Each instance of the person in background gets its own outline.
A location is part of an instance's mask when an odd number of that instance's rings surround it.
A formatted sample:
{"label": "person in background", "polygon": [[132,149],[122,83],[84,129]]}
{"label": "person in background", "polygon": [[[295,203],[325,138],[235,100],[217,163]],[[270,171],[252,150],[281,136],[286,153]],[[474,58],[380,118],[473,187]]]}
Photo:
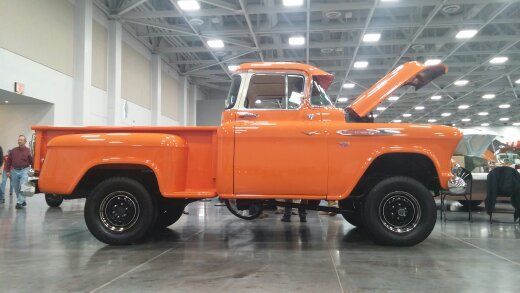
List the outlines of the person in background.
{"label": "person in background", "polygon": [[[281,220],[283,222],[291,222],[292,208],[288,206],[286,206],[284,210],[284,214]],[[300,208],[298,208],[298,214],[300,218],[300,222],[307,222],[306,219],[307,213],[306,209]],[[303,204],[307,204],[307,200],[301,200],[300,203]],[[293,203],[293,200],[287,199],[289,200],[286,200],[287,203]]]}
{"label": "person in background", "polygon": [[25,196],[21,192],[21,188],[28,180],[28,174],[31,167],[33,163],[33,159],[29,149],[26,145],[27,140],[23,134],[18,137],[18,146],[9,151],[7,163],[7,174],[10,179],[17,197],[16,209],[20,209],[26,206]]}

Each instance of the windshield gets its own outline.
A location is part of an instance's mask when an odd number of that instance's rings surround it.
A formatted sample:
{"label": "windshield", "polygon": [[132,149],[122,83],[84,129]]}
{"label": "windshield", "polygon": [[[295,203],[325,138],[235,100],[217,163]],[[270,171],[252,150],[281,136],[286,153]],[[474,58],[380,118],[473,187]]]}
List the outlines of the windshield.
{"label": "windshield", "polygon": [[241,77],[240,75],[236,75],[232,77],[232,83],[227,97],[225,101],[225,108],[228,109],[233,108],[237,100],[238,95],[241,83]]}
{"label": "windshield", "polygon": [[330,99],[323,88],[316,82],[315,78],[314,77],[312,84],[311,101],[311,105],[316,106],[332,106],[332,101],[331,103]]}

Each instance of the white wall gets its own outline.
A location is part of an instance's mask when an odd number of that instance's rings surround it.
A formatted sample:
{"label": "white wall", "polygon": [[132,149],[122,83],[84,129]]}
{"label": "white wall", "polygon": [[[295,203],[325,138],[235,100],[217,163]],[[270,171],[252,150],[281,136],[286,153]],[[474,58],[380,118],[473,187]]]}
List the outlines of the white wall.
{"label": "white wall", "polygon": [[16,146],[18,135],[23,134],[30,140],[31,136],[30,126],[38,124],[43,125],[51,125],[55,122],[53,121],[54,113],[54,109],[53,105],[47,104],[23,104],[21,105],[0,105],[0,144],[5,152],[10,149]]}
{"label": "white wall", "polygon": [[197,100],[197,125],[201,126],[214,125],[220,125],[221,114],[224,109],[224,99],[212,99],[210,100]]}

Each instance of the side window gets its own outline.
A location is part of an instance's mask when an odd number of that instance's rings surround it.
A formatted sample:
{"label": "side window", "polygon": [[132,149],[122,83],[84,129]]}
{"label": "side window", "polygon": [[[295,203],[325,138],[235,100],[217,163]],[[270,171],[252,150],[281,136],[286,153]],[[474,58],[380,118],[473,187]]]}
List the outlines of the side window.
{"label": "side window", "polygon": [[329,97],[328,96],[323,88],[314,80],[313,80],[312,84],[311,97],[310,102],[311,100],[311,105],[316,106],[331,106],[332,104]]}
{"label": "side window", "polygon": [[267,74],[256,74],[251,79],[249,86],[248,91],[244,105],[245,108],[254,109],[298,109],[302,103],[304,92],[304,80],[303,76],[297,75]]}
{"label": "side window", "polygon": [[225,104],[225,108],[228,109],[233,108],[237,100],[238,95],[241,83],[241,79],[242,79],[240,75],[236,75],[234,76],[233,77],[232,82],[227,98],[226,96]]}

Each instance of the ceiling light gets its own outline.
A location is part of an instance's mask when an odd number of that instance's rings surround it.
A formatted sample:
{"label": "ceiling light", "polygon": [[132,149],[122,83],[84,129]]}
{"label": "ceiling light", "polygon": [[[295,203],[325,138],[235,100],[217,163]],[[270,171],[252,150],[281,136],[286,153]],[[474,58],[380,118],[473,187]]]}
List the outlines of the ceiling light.
{"label": "ceiling light", "polygon": [[411,115],[413,114],[406,113],[401,115],[406,118],[413,116]]}
{"label": "ceiling light", "polygon": [[232,71],[236,71],[239,67],[238,65],[229,65],[228,68],[228,70]]}
{"label": "ceiling light", "polygon": [[372,116],[373,118],[377,118],[378,116],[378,114],[373,114]]}
{"label": "ceiling light", "polygon": [[381,0],[381,2],[396,2],[400,0],[398,0]]}
{"label": "ceiling light", "polygon": [[507,117],[503,117],[498,120],[503,121],[508,121],[511,119]]}
{"label": "ceiling light", "polygon": [[463,122],[468,122],[472,120],[469,118],[464,118],[460,120]]}
{"label": "ceiling light", "polygon": [[464,105],[460,105],[459,104],[458,109],[464,110],[469,108],[471,106],[467,105],[463,104]]}
{"label": "ceiling light", "polygon": [[485,94],[481,97],[484,99],[491,99],[495,98],[495,94]]}
{"label": "ceiling light", "polygon": [[496,57],[492,58],[489,62],[492,64],[501,64],[506,62],[507,60],[508,62],[508,57],[502,56],[498,57]]}
{"label": "ceiling light", "polygon": [[181,0],[177,1],[177,3],[180,8],[185,11],[195,11],[200,9],[200,5],[198,1],[192,0]]}
{"label": "ceiling light", "polygon": [[467,80],[458,80],[454,82],[454,85],[459,86],[464,86],[468,84],[470,82]]}
{"label": "ceiling light", "polygon": [[430,123],[434,123],[438,121],[435,119],[428,119],[429,124]]}
{"label": "ceiling light", "polygon": [[423,110],[426,108],[423,106],[417,106],[413,109],[418,110]]}
{"label": "ceiling light", "polygon": [[211,48],[223,48],[224,46],[224,44],[222,40],[218,39],[207,40],[207,45]]}
{"label": "ceiling light", "polygon": [[393,120],[392,122],[397,123],[401,123],[402,121],[403,120],[395,119],[397,120]]}
{"label": "ceiling light", "polygon": [[436,65],[441,63],[441,60],[439,59],[429,59],[424,62],[425,67],[426,66],[431,66]]}
{"label": "ceiling light", "polygon": [[293,46],[300,46],[305,44],[305,37],[301,36],[293,36],[295,37],[290,37],[288,40],[289,44]]}
{"label": "ceiling light", "polygon": [[283,4],[284,6],[289,7],[302,6],[303,4],[303,0],[283,0]]}
{"label": "ceiling light", "polygon": [[445,112],[447,113],[442,113],[441,115],[442,117],[446,117],[451,116],[451,113]]}
{"label": "ceiling light", "polygon": [[487,112],[479,112],[478,115],[481,116],[486,116],[490,114]]}
{"label": "ceiling light", "polygon": [[342,87],[346,89],[351,89],[355,87],[355,84],[353,83],[344,83]]}
{"label": "ceiling light", "polygon": [[348,100],[349,99],[345,97],[341,97],[340,99],[339,97],[337,101],[340,102],[347,102]]}
{"label": "ceiling light", "polygon": [[498,107],[502,109],[506,109],[510,108],[511,105],[509,104],[502,104],[498,106]]}
{"label": "ceiling light", "polygon": [[511,124],[514,126],[520,126],[520,122],[516,122]]}
{"label": "ceiling light", "polygon": [[256,99],[255,104],[261,104],[262,102],[262,100],[257,100]]}
{"label": "ceiling light", "polygon": [[363,36],[363,42],[376,42],[380,40],[381,34],[379,33],[368,33]]}
{"label": "ceiling light", "polygon": [[6,104],[10,102],[7,100],[5,100],[4,103],[6,103]]}
{"label": "ceiling light", "polygon": [[518,79],[514,82],[517,84],[520,84],[520,79]]}
{"label": "ceiling light", "polygon": [[481,126],[488,126],[491,124],[487,123],[482,123]]}
{"label": "ceiling light", "polygon": [[391,96],[387,99],[390,101],[395,101],[399,100],[399,96]]}
{"label": "ceiling light", "polygon": [[387,109],[384,107],[377,107],[376,110],[379,111],[383,111]]}
{"label": "ceiling light", "polygon": [[431,100],[438,100],[442,99],[442,96],[438,95],[433,95],[435,96],[431,96]]}
{"label": "ceiling light", "polygon": [[457,33],[455,37],[458,39],[468,39],[474,37],[477,33],[479,31],[472,29],[468,30],[462,30]]}
{"label": "ceiling light", "polygon": [[367,68],[367,67],[369,63],[370,62],[364,61],[356,61],[354,64],[354,68],[361,68],[359,69]]}

